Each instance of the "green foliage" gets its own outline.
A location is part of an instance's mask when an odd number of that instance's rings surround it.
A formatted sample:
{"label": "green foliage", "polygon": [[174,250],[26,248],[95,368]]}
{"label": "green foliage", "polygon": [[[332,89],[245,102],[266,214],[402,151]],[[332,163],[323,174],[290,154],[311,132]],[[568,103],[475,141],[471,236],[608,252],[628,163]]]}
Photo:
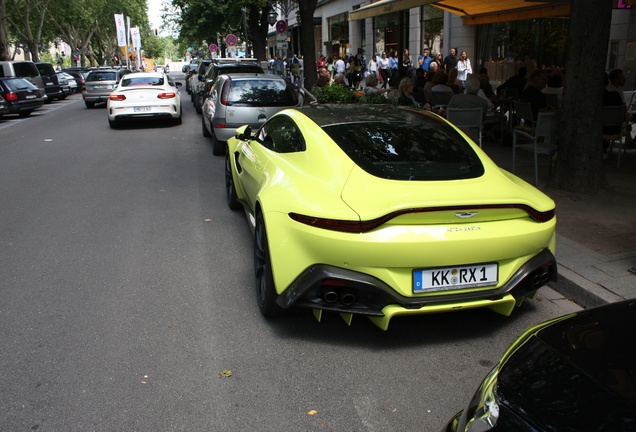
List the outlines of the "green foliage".
{"label": "green foliage", "polygon": [[369,96],[365,95],[360,95],[361,91],[355,91],[351,88],[343,85],[335,84],[329,86],[321,87],[315,86],[312,91],[319,103],[344,104],[358,103],[365,104],[388,104],[392,102],[382,95],[373,95]]}
{"label": "green foliage", "polygon": [[315,86],[312,91],[320,103],[327,103],[344,104],[357,103],[358,99],[355,95],[352,88],[340,84],[331,85],[329,86],[321,87]]}

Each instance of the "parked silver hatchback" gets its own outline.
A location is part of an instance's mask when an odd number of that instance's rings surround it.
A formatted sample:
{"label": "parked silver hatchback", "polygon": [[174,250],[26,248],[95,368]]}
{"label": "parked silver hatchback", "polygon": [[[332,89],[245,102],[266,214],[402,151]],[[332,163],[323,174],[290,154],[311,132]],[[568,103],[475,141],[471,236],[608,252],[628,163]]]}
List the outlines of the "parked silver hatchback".
{"label": "parked silver hatchback", "polygon": [[298,95],[293,85],[285,79],[277,75],[246,73],[244,74],[220,75],[206,96],[202,108],[202,132],[204,136],[212,138],[213,146],[213,154],[218,155],[224,154],[227,140],[235,135],[236,128],[248,124],[255,130],[274,114],[281,110],[299,105]]}
{"label": "parked silver hatchback", "polygon": [[82,93],[85,104],[88,109],[93,108],[95,103],[108,101],[110,93],[114,90],[122,77],[132,71],[125,69],[97,69],[90,72],[86,78],[85,83],[85,88]]}

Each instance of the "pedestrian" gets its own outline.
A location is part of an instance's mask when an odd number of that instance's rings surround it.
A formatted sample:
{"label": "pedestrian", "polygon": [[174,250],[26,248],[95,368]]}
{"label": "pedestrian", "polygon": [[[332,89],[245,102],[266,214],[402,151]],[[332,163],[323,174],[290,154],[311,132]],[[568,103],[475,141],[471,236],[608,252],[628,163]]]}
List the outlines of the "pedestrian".
{"label": "pedestrian", "polygon": [[457,55],[457,49],[455,48],[451,48],[450,53],[444,60],[442,64],[443,68],[447,74],[449,73],[451,69],[457,67],[458,60]]}
{"label": "pedestrian", "polygon": [[457,79],[462,82],[462,85],[466,80],[468,74],[472,74],[472,69],[470,60],[468,58],[466,51],[462,51],[459,57],[457,64]]}

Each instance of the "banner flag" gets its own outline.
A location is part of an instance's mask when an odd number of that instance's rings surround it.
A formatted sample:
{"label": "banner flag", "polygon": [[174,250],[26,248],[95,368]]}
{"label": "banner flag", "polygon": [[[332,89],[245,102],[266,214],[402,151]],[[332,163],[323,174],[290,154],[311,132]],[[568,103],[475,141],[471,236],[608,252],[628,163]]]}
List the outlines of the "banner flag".
{"label": "banner flag", "polygon": [[136,50],[141,48],[141,44],[139,28],[134,26],[131,30],[132,43]]}
{"label": "banner flag", "polygon": [[123,14],[114,14],[116,25],[117,34],[118,46],[122,47],[126,47],[126,32],[125,25],[123,17]]}

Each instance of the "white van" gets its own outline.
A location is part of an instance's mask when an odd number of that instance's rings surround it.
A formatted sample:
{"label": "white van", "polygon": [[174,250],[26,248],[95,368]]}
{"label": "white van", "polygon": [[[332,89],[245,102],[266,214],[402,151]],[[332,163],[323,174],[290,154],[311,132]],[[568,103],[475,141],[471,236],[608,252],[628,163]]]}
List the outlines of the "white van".
{"label": "white van", "polygon": [[26,79],[41,89],[44,93],[44,97],[45,103],[48,99],[42,78],[34,62],[30,61],[0,61],[0,77],[20,77]]}

